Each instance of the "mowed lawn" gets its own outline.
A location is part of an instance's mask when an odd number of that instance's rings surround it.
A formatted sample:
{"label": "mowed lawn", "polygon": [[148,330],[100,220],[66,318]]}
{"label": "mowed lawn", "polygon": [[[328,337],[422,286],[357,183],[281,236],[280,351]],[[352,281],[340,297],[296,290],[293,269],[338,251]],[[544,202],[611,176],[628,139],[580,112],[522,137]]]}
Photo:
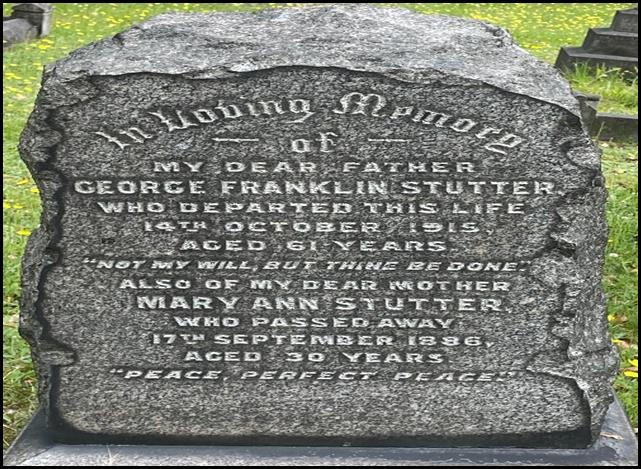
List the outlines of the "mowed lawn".
{"label": "mowed lawn", "polygon": [[[152,16],[167,11],[251,11],[267,7],[300,6],[309,4],[220,4],[54,4],[55,26],[50,36],[40,41],[14,46],[5,52],[3,66],[4,165],[3,178],[3,262],[4,309],[3,320],[4,355],[3,374],[3,444],[5,448],[14,438],[36,406],[36,382],[27,346],[17,332],[20,291],[20,261],[28,235],[39,223],[40,199],[32,178],[16,152],[19,135],[32,109],[39,85],[43,66],[86,44],[121,31]],[[621,353],[621,370],[614,384],[633,424],[637,427],[637,191],[637,146],[630,144],[600,143],[609,193],[608,214],[610,230],[605,269],[604,282],[608,297],[608,317],[613,338]],[[553,63],[560,47],[566,45],[580,45],[589,27],[604,27],[609,25],[616,10],[631,7],[636,4],[593,3],[521,4],[455,4],[410,3],[380,5],[408,7],[424,13],[442,13],[484,20],[504,27],[511,31],[518,43],[543,60]],[[637,81],[622,80],[616,72],[603,70],[591,73],[581,70],[568,77],[576,89],[604,95],[601,110],[637,113]],[[11,9],[4,3],[4,15]]]}

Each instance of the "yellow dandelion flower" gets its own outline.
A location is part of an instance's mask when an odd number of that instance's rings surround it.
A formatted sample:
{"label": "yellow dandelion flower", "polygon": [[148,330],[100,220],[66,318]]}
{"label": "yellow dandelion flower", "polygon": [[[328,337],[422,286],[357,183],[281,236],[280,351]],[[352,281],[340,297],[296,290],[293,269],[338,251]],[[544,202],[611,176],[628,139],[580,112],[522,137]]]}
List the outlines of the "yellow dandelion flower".
{"label": "yellow dandelion flower", "polygon": [[31,235],[32,232],[30,230],[26,229],[22,229],[18,231],[17,230],[17,234],[23,236],[27,236]]}
{"label": "yellow dandelion flower", "polygon": [[40,192],[38,188],[36,187],[32,187],[30,190],[30,192],[34,193],[38,193]]}
{"label": "yellow dandelion flower", "polygon": [[612,321],[616,320],[616,316],[611,314],[607,316],[607,318],[609,322],[614,322]]}
{"label": "yellow dandelion flower", "polygon": [[23,178],[16,182],[17,185],[25,185],[30,183],[31,181],[31,180],[27,178]]}
{"label": "yellow dandelion flower", "polygon": [[3,201],[3,208],[10,209],[8,208],[12,208],[12,205],[10,203],[6,202]]}
{"label": "yellow dandelion flower", "polygon": [[630,360],[629,361],[629,362],[632,366],[637,367],[638,367],[638,359],[632,359]]}
{"label": "yellow dandelion flower", "polygon": [[638,378],[638,372],[634,371],[624,371],[624,375],[628,377],[634,378]]}

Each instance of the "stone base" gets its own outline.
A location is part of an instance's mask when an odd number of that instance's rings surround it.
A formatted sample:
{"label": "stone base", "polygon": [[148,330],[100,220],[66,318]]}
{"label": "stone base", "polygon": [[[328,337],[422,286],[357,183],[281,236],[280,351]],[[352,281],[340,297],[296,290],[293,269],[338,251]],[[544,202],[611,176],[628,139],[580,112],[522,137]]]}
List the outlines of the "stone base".
{"label": "stone base", "polygon": [[636,75],[638,66],[638,58],[590,52],[585,50],[581,47],[562,47],[557,58],[555,66],[561,70],[573,70],[575,64],[585,63],[592,67],[597,66],[603,66],[607,68],[619,68],[627,72],[632,75]]}
{"label": "stone base", "polygon": [[588,449],[537,449],[497,448],[481,449],[451,448],[394,448],[243,446],[152,446],[100,445],[65,445],[52,442],[45,431],[43,411],[38,412],[8,451],[2,464],[6,466],[246,466],[388,466],[462,466],[475,465],[506,466],[519,465],[524,466],[565,465],[590,466],[600,465],[615,466],[636,466],[638,459],[637,439],[620,404],[617,400],[610,407],[601,436],[595,445]]}
{"label": "stone base", "polygon": [[591,128],[591,134],[601,140],[638,142],[638,115],[629,115],[617,113],[597,113],[593,121]]}

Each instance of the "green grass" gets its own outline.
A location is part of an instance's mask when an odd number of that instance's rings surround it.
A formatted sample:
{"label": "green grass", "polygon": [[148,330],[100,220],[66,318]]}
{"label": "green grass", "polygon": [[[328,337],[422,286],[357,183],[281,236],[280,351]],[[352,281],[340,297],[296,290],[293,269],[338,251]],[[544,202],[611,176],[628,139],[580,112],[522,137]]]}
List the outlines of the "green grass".
{"label": "green grass", "polygon": [[[3,181],[3,259],[4,353],[3,378],[3,447],[8,446],[35,407],[36,380],[31,365],[28,347],[17,333],[19,295],[19,265],[28,233],[38,225],[40,206],[38,194],[26,168],[19,158],[16,148],[19,135],[31,110],[38,89],[43,65],[64,56],[70,51],[103,37],[112,35],[151,16],[167,11],[218,11],[255,10],[269,6],[292,6],[305,4],[55,4],[55,26],[51,35],[43,40],[13,47],[4,54],[3,69],[4,162]],[[610,231],[604,278],[612,334],[621,352],[622,364],[615,386],[633,424],[637,426],[637,379],[623,374],[637,369],[630,361],[637,358],[638,343],[637,326],[637,149],[635,145],[601,143],[609,197],[607,209]],[[615,10],[636,5],[628,3],[459,4],[411,3],[382,5],[400,5],[426,13],[442,13],[485,20],[509,29],[519,44],[541,59],[553,63],[561,46],[581,44],[588,28],[609,26]],[[568,77],[577,90],[604,95],[599,111],[637,112],[638,87],[636,81],[623,80],[617,73],[600,70],[595,73],[579,69]],[[9,7],[4,3],[4,14],[8,13]]]}
{"label": "green grass", "polygon": [[573,73],[567,75],[573,89],[580,91],[603,96],[598,106],[598,112],[619,112],[629,114],[638,114],[638,77],[633,78],[623,77],[618,69],[608,69],[601,67],[596,69],[592,69],[582,64],[575,67]]}

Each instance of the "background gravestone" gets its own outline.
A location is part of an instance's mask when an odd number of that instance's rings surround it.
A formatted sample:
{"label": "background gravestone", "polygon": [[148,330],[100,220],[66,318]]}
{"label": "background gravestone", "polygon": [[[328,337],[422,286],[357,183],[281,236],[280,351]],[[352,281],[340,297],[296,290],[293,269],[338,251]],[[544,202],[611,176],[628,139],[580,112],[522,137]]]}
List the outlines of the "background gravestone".
{"label": "background gravestone", "polygon": [[42,191],[44,209],[41,228],[31,237],[24,263],[22,332],[32,345],[50,430],[62,442],[455,446],[585,447],[596,439],[611,398],[610,383],[618,361],[609,341],[600,278],[606,232],[603,210],[605,197],[598,152],[582,128],[577,104],[561,75],[519,49],[504,30],[479,22],[361,5],[266,11],[255,14],[166,14],[75,52],[47,70],[35,110],[22,137],[21,152]]}
{"label": "background gravestone", "polygon": [[52,26],[52,14],[53,8],[50,4],[42,3],[19,3],[13,5],[11,10],[11,15],[7,17],[3,17],[3,48],[8,47],[16,43],[23,42],[36,38],[41,38],[48,35]]}
{"label": "background gravestone", "polygon": [[586,64],[590,66],[603,66],[609,68],[619,68],[634,75],[638,75],[638,8],[618,10],[615,15],[610,28],[590,28],[581,47],[562,47],[556,61],[556,66],[560,69],[572,69],[577,64]]}
{"label": "background gravestone", "polygon": [[[556,67],[562,70],[572,70],[577,64],[584,64],[590,66],[603,66],[609,68],[621,69],[626,73],[626,78],[634,78],[638,73],[638,9],[617,10],[610,28],[590,28],[581,47],[562,47],[556,61]],[[576,92],[577,96],[583,104],[583,118],[585,125],[589,128],[592,135],[601,140],[630,141],[634,142],[638,141],[638,115],[632,115],[620,113],[596,112],[600,97]]]}

